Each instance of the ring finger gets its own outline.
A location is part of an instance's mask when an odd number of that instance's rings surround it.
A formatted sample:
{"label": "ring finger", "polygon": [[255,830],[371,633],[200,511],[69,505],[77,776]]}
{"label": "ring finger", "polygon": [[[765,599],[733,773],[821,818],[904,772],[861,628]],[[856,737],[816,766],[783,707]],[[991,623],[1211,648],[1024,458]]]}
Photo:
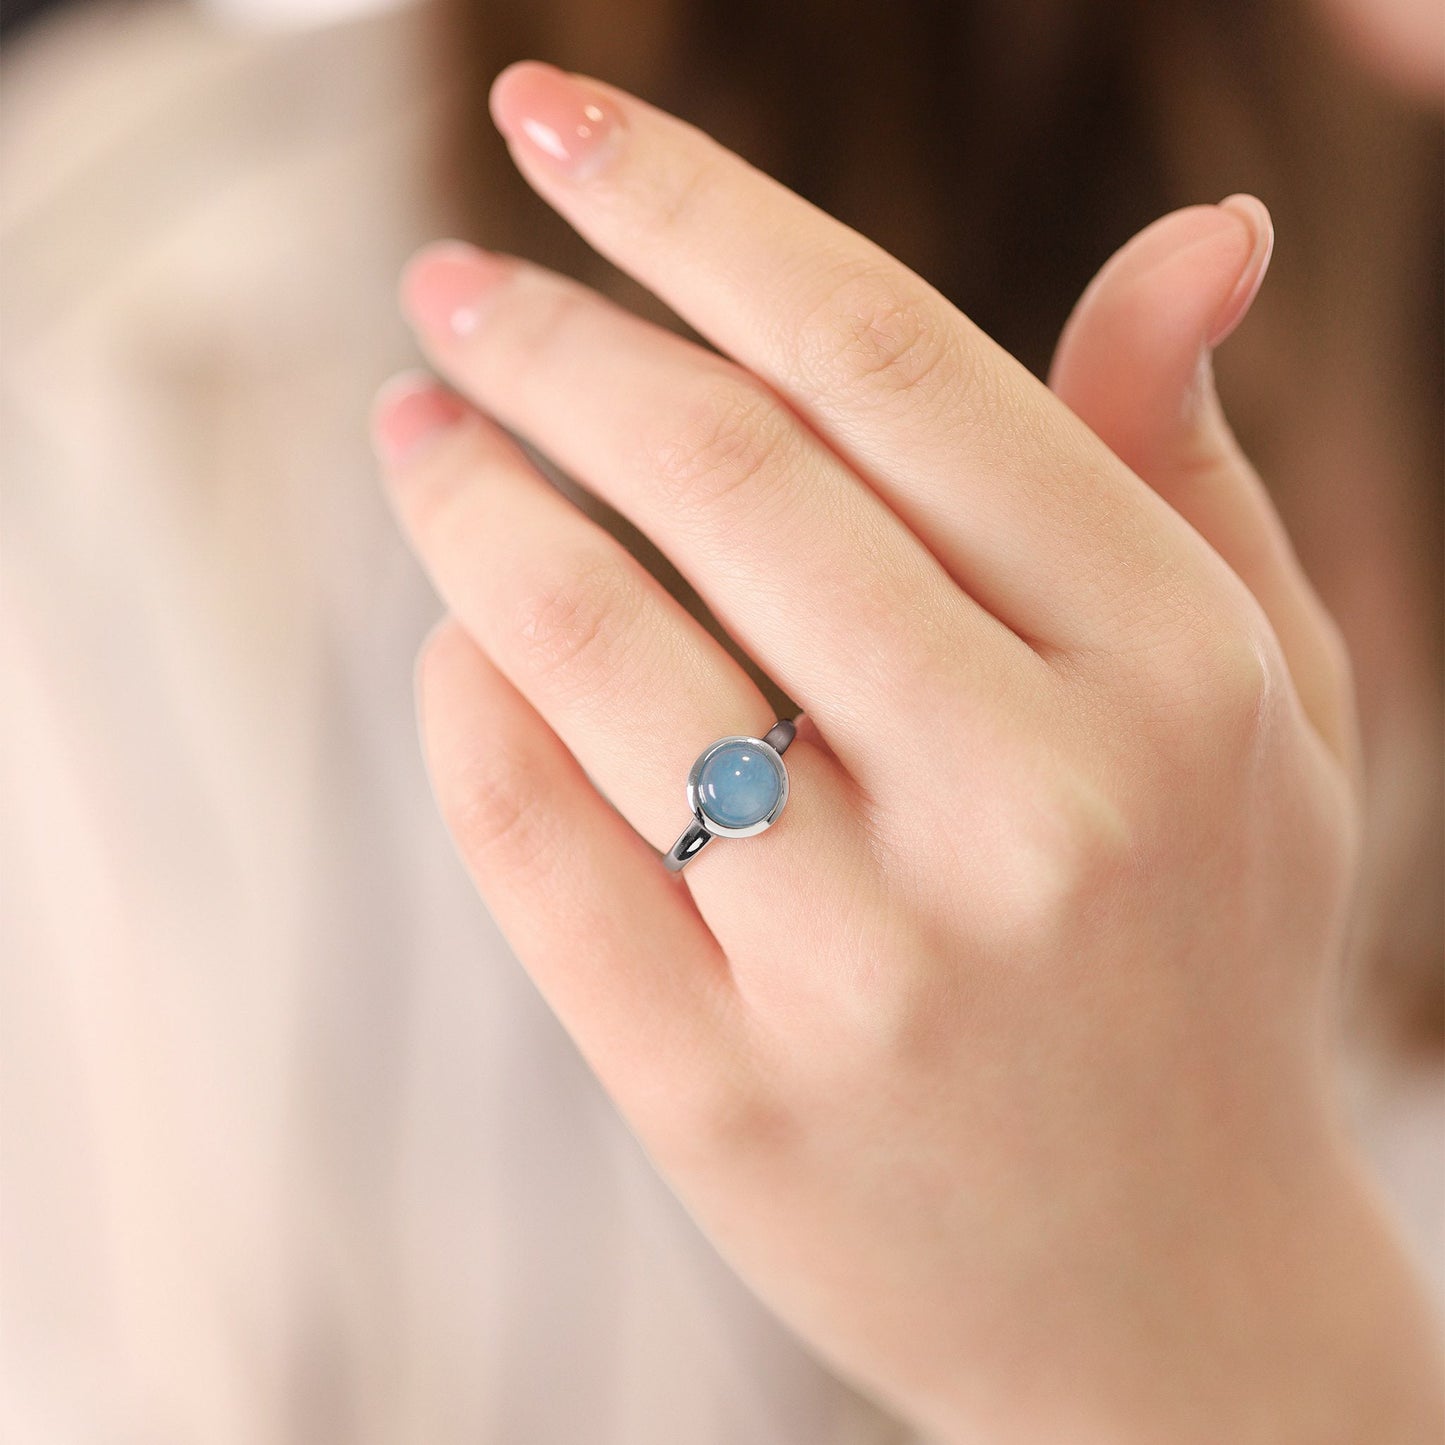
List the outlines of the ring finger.
{"label": "ring finger", "polygon": [[[554,491],[501,429],[431,381],[408,378],[387,389],[378,403],[376,428],[392,497],[404,527],[448,607],[569,748],[602,792],[655,848],[668,848],[687,822],[682,783],[696,755],[719,736],[738,733],[761,737],[774,720],[759,689],[716,640],[614,539]],[[743,844],[715,842],[685,872],[701,910],[722,944],[750,937],[753,909],[775,921],[782,898],[795,910],[816,877],[859,880],[864,856],[846,822],[856,810],[852,786],[834,758],[804,735],[789,749],[790,801],[777,826]]]}

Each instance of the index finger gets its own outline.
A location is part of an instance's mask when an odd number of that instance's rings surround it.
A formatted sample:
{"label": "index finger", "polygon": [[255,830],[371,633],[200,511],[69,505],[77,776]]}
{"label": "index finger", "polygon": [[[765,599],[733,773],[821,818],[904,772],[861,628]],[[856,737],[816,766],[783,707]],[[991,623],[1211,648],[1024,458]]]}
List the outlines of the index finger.
{"label": "index finger", "polygon": [[[776,389],[873,486],[971,594],[1023,636],[1049,645],[1096,650],[1122,619],[1180,618],[1180,595],[1183,570],[1206,576],[1212,559],[1188,527],[1043,385],[928,283],[862,236],[762,174],[694,128],[614,89],[530,61],[505,70],[493,88],[493,114],[527,180],[596,248],[654,292],[710,340]],[[1141,606],[1140,592],[1155,586],[1168,594],[1168,607]]]}

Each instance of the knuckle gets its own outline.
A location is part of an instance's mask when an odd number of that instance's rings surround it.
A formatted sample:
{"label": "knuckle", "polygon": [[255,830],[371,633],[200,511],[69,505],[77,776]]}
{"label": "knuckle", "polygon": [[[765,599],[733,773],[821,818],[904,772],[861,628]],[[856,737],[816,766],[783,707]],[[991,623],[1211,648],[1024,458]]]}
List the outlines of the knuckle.
{"label": "knuckle", "polygon": [[828,384],[879,402],[911,392],[939,374],[957,358],[957,340],[939,303],[907,282],[872,267],[847,273],[806,317],[799,331],[808,369]]}
{"label": "knuckle", "polygon": [[797,1125],[778,1091],[766,1087],[749,1066],[716,1063],[693,1070],[684,1085],[673,1080],[666,1099],[656,1103],[650,1137],[657,1140],[671,1165],[703,1164],[723,1158],[734,1165],[749,1159],[784,1154],[796,1140]]}
{"label": "knuckle", "polygon": [[490,737],[459,767],[443,797],[443,810],[461,856],[480,871],[502,871],[512,878],[544,868],[553,853],[543,810],[536,807],[535,768],[513,748]]}
{"label": "knuckle", "polygon": [[618,228],[630,248],[675,244],[689,232],[708,230],[716,225],[713,213],[730,193],[722,172],[735,162],[729,153],[704,133],[693,131],[686,144],[660,148],[644,166],[605,167],[592,181],[592,201],[609,211],[612,224]]}
{"label": "knuckle", "polygon": [[1201,662],[1196,680],[1190,682],[1199,699],[1197,714],[1212,738],[1212,748],[1226,748],[1231,755],[1252,750],[1262,734],[1279,687],[1281,668],[1274,655],[1278,646],[1266,632],[1252,630],[1226,633]]}
{"label": "knuckle", "polygon": [[[566,353],[583,314],[593,303],[589,293],[566,279],[546,276],[514,284],[514,300],[503,312],[500,308],[487,331],[493,333],[491,342],[480,349],[482,353],[503,362],[510,371],[524,370],[552,356]],[[506,331],[505,346],[497,344],[496,332]]]}
{"label": "knuckle", "polygon": [[1268,730],[1267,724],[1280,700],[1285,668],[1278,643],[1262,616],[1223,621],[1218,614],[1200,613],[1186,638],[1153,668],[1148,709],[1170,757],[1194,767],[1232,767],[1257,749]]}
{"label": "knuckle", "polygon": [[1015,825],[1003,841],[1009,855],[998,875],[1004,880],[1003,899],[1008,938],[1030,950],[1051,948],[1068,939],[1078,940],[1080,928],[1107,912],[1108,900],[1121,895],[1138,866],[1139,840],[1136,829],[1114,798],[1083,774],[1065,771],[1056,775],[1029,807],[1020,808]]}
{"label": "knuckle", "polygon": [[705,220],[700,214],[706,201],[717,194],[717,160],[708,145],[678,154],[671,165],[662,164],[657,167],[644,193],[635,197],[638,212],[648,231],[660,236],[690,229]]}
{"label": "knuckle", "polygon": [[[839,975],[838,1003],[849,1024],[849,1056],[855,1064],[865,1064],[871,1077],[877,1076],[874,1070],[898,1073],[933,1055],[939,1045],[957,1026],[961,983],[955,972],[937,967],[938,960],[951,957],[958,935],[952,926],[942,931],[929,919],[921,917],[908,920],[907,946],[882,959],[876,946]],[[846,1095],[851,1077],[838,1077],[830,1091],[840,1098]]]}
{"label": "knuckle", "polygon": [[519,587],[510,608],[510,631],[528,676],[564,693],[585,693],[609,675],[638,604],[634,591],[614,559],[585,554],[554,560]]}
{"label": "knuckle", "polygon": [[665,429],[644,441],[649,472],[679,510],[692,510],[700,502],[710,505],[725,501],[755,484],[768,470],[781,445],[780,423],[775,401],[761,387],[726,373],[702,386],[696,395],[684,403]]}

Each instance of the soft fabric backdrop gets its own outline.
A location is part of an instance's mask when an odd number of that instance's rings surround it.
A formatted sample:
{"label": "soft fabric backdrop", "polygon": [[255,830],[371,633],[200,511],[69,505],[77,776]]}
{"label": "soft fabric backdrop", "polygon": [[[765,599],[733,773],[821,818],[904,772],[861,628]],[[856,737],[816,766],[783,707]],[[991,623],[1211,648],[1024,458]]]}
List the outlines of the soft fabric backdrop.
{"label": "soft fabric backdrop", "polygon": [[[883,1445],[902,1433],[816,1367],[720,1264],[657,1178],[477,904],[433,810],[414,734],[410,663],[438,605],[404,550],[374,482],[363,416],[376,381],[413,357],[390,302],[397,268],[415,244],[446,228],[426,186],[451,93],[414,10],[274,38],[219,31],[179,5],[92,7],[39,28],[1,66],[5,544],[3,633],[9,730],[0,768],[6,930],[3,975],[3,1434],[15,1442],[522,1442],[532,1445],[789,1445],[804,1440]],[[1425,1239],[1440,1183],[1436,1078],[1399,1080],[1364,1058],[1352,1076],[1362,1112]]]}

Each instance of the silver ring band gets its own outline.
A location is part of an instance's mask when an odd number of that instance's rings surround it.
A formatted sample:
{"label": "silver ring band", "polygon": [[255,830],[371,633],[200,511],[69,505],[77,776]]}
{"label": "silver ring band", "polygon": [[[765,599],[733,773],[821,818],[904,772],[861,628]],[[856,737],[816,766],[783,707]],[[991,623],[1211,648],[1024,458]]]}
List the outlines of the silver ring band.
{"label": "silver ring band", "polygon": [[780,720],[761,738],[739,735],[723,737],[701,753],[689,773],[686,796],[694,817],[664,858],[665,868],[677,873],[714,837],[748,837],[766,830],[779,816],[787,799],[788,777],[782,756],[797,734],[793,721]]}

